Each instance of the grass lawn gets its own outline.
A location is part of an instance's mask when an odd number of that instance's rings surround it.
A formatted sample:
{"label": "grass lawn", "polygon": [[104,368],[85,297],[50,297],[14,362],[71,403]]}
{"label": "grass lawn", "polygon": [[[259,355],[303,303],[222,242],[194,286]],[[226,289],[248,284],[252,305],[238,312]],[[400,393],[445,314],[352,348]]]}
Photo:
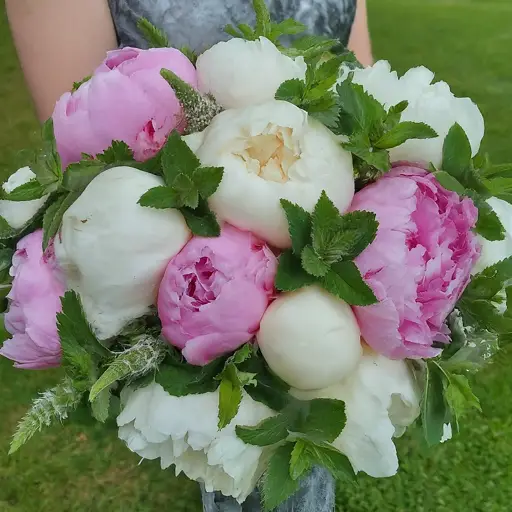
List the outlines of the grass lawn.
{"label": "grass lawn", "polygon": [[[6,457],[10,435],[35,394],[59,379],[58,372],[37,373],[13,370],[7,360],[0,360],[0,512],[97,512],[101,511],[146,512],[159,510],[173,512],[199,512],[200,504],[196,485],[183,478],[174,478],[172,471],[161,472],[157,463],[145,462],[138,467],[138,460],[116,440],[116,432],[87,422],[52,428],[13,457]],[[510,26],[512,7],[510,0],[368,0],[376,56],[389,59],[400,72],[416,64],[424,64],[436,72],[438,78],[447,80],[458,95],[469,95],[479,104],[487,120],[486,146],[496,162],[512,161],[512,65],[512,33]],[[501,352],[496,362],[477,378],[476,389],[484,405],[484,413],[470,415],[464,425],[464,432],[455,440],[428,453],[423,453],[409,437],[398,441],[402,464],[401,474],[391,479],[377,480],[361,477],[357,488],[339,489],[340,512],[506,512],[512,504],[512,380],[509,376],[512,354]],[[17,168],[18,151],[37,141],[37,126],[10,41],[4,10],[0,9],[0,171],[3,177]]]}

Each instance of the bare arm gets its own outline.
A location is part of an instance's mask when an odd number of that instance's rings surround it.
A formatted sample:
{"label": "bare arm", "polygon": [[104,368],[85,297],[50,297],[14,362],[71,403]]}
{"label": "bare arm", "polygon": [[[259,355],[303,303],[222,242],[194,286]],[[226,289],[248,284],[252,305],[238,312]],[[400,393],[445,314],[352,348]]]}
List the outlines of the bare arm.
{"label": "bare arm", "polygon": [[359,61],[365,66],[369,66],[373,64],[373,59],[368,24],[366,0],[357,0],[357,10],[348,45],[350,49],[354,52]]}
{"label": "bare arm", "polygon": [[106,0],[6,0],[6,8],[19,58],[40,119],[44,120],[51,115],[55,102],[65,90],[70,90],[74,81],[79,81],[91,73],[104,58],[105,52],[117,46],[114,28]]}

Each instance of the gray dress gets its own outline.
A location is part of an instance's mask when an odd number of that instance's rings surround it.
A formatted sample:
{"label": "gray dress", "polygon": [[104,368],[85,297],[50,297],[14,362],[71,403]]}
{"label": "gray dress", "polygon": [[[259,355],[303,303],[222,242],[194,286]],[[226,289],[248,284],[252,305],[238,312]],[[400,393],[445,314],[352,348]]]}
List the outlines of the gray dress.
{"label": "gray dress", "polygon": [[[228,24],[253,23],[254,19],[251,0],[109,0],[112,15],[116,28],[120,46],[132,46],[143,48],[147,45],[136,29],[138,18],[144,17],[166,32],[173,46],[178,47],[187,46],[200,53],[219,41],[229,39],[222,29]],[[307,26],[310,33],[336,38],[347,44],[356,9],[356,0],[267,0],[274,21],[280,22],[288,18],[293,18]],[[335,487],[333,478],[326,470],[315,468],[302,482],[298,492],[279,507],[275,512],[333,512],[335,504]],[[259,491],[255,490],[243,505],[218,493],[207,493],[202,485],[203,512],[261,512]]]}

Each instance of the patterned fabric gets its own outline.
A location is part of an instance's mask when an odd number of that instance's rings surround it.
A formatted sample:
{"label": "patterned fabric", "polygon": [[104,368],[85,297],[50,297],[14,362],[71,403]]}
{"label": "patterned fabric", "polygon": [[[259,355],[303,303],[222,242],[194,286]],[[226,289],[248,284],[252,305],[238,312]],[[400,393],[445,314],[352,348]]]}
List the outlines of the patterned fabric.
{"label": "patterned fabric", "polygon": [[[319,468],[314,468],[307,477],[301,481],[299,491],[276,509],[274,512],[333,512],[335,505],[335,486],[333,477],[326,470]],[[203,486],[201,487],[203,502],[203,512],[261,512],[260,497],[258,490],[254,491],[242,505],[238,504],[234,499],[225,497],[218,493],[206,493]]]}
{"label": "patterned fabric", "polygon": [[[137,31],[136,24],[139,17],[145,17],[167,33],[174,47],[188,46],[196,51],[201,52],[216,43],[229,37],[222,30],[228,24],[236,25],[242,22],[253,22],[252,0],[109,0],[111,10],[121,46],[145,47],[145,42]],[[268,4],[275,21],[281,21],[291,17],[306,25],[311,33],[337,38],[347,44],[356,9],[356,0],[268,0]]]}

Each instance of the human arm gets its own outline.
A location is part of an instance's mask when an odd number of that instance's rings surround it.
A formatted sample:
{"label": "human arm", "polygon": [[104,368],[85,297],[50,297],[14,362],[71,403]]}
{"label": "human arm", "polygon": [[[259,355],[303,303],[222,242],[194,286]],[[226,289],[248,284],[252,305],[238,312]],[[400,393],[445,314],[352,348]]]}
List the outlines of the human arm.
{"label": "human arm", "polygon": [[369,31],[367,11],[366,0],[357,0],[357,6],[355,18],[348,45],[349,49],[353,51],[361,64],[368,66],[372,65],[374,61],[373,58]]}
{"label": "human arm", "polygon": [[14,40],[26,80],[34,101],[39,119],[44,120],[51,115],[56,101],[64,92],[72,88],[73,82],[81,80],[92,72],[104,58],[106,51],[113,49],[117,46],[115,31],[106,0],[6,0],[6,8]]}

